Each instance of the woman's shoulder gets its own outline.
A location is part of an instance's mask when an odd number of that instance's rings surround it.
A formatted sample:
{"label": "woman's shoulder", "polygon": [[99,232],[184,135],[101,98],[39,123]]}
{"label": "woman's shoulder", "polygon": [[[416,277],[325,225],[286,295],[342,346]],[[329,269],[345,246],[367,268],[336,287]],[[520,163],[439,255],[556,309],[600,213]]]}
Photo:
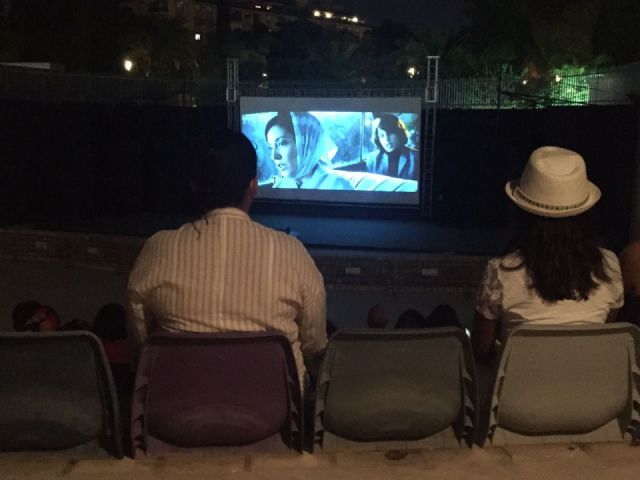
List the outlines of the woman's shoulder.
{"label": "woman's shoulder", "polygon": [[612,251],[605,248],[600,247],[599,249],[602,254],[605,261],[619,263],[618,256]]}
{"label": "woman's shoulder", "polygon": [[491,268],[502,270],[512,270],[517,269],[523,266],[523,259],[521,255],[517,252],[513,252],[502,255],[490,258],[487,265]]}
{"label": "woman's shoulder", "polygon": [[604,248],[600,248],[603,258],[605,266],[607,269],[609,274],[613,273],[617,276],[619,276],[621,271],[619,259],[615,253],[609,250]]}

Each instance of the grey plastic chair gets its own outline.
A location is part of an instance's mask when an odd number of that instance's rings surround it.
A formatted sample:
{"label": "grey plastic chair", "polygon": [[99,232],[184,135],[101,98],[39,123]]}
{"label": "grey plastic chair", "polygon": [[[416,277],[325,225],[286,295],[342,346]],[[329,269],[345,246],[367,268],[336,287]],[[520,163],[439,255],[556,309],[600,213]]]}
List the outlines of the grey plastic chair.
{"label": "grey plastic chair", "polygon": [[351,450],[375,450],[399,448],[445,448],[458,447],[471,444],[476,422],[476,385],[470,345],[464,330],[452,327],[412,330],[363,330],[339,331],[331,337],[317,384],[314,443],[324,451]]}
{"label": "grey plastic chair", "polygon": [[489,418],[487,436],[493,445],[569,442],[595,442],[622,441],[626,432],[636,437],[640,418],[640,371],[638,367],[638,344],[640,329],[630,324],[614,323],[602,325],[542,327],[538,326],[525,326],[515,329],[507,339],[496,376]]}
{"label": "grey plastic chair", "polygon": [[98,453],[104,450],[119,458],[123,457],[119,409],[113,379],[100,341],[92,332],[68,332],[46,333],[0,333],[0,451],[34,450],[57,450],[91,454]]}

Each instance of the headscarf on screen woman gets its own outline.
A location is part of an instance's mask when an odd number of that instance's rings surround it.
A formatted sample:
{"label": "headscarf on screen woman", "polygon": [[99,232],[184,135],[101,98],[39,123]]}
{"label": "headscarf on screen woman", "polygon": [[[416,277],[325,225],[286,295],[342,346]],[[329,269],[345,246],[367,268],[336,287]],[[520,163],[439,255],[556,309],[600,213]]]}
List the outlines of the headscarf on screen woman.
{"label": "headscarf on screen woman", "polygon": [[318,164],[324,153],[324,131],[318,119],[308,112],[291,112],[290,114],[294,130],[296,145],[298,156],[298,171],[295,177],[296,180],[302,179],[310,175]]}
{"label": "headscarf on screen woman", "polygon": [[287,130],[293,127],[292,133],[295,138],[297,156],[296,160],[297,170],[292,178],[277,178],[274,184],[274,188],[293,188],[331,190],[352,190],[353,186],[345,179],[337,175],[326,167],[332,149],[335,150],[335,146],[326,136],[319,120],[309,112],[279,112],[277,116],[270,120],[265,129],[265,137],[273,125],[278,125]]}

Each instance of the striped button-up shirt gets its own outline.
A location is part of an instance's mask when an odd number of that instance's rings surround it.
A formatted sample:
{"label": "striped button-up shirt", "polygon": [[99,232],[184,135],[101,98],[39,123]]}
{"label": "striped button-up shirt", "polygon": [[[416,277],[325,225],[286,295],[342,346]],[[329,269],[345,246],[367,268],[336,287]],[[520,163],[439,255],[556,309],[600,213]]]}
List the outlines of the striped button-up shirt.
{"label": "striped button-up shirt", "polygon": [[128,301],[131,332],[138,345],[144,341],[150,330],[157,326],[172,331],[201,332],[252,331],[278,330],[290,340],[300,375],[304,373],[303,354],[315,354],[326,346],[325,292],[323,279],[314,262],[302,244],[295,238],[253,222],[244,211],[234,208],[224,208],[210,211],[204,218],[171,231],[160,231],[147,240],[135,264],[129,280]]}

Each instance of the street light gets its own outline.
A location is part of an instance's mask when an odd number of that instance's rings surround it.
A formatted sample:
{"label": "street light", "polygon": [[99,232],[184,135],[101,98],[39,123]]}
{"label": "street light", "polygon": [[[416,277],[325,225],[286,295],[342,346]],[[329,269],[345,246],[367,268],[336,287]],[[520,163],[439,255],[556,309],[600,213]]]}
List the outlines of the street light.
{"label": "street light", "polygon": [[412,66],[407,69],[407,72],[410,78],[414,78],[415,74],[416,76],[417,71],[416,67]]}
{"label": "street light", "polygon": [[133,69],[134,65],[133,61],[131,59],[127,58],[126,57],[123,61],[123,67],[125,71],[129,72]]}

